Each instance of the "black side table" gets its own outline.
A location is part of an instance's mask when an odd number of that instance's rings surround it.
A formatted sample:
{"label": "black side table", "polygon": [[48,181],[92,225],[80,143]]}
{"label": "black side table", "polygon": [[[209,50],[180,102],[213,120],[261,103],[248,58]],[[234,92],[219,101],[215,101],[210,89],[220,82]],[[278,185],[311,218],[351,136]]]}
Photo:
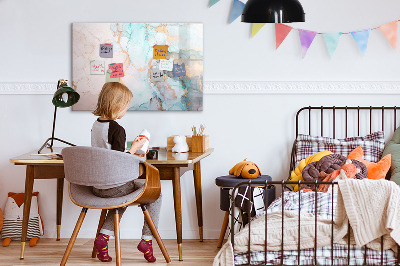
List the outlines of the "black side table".
{"label": "black side table", "polygon": [[[231,175],[221,176],[216,178],[215,181],[216,185],[220,187],[220,209],[225,212],[225,214],[217,247],[220,248],[224,239],[229,220],[230,210],[230,196],[229,198],[230,190],[233,189],[238,183],[249,181],[250,179],[241,178]],[[268,189],[268,193],[267,206],[272,203],[275,199],[275,187],[271,185]],[[266,180],[273,181],[271,177],[267,175],[263,175],[251,180],[253,181],[261,181],[265,182]]]}

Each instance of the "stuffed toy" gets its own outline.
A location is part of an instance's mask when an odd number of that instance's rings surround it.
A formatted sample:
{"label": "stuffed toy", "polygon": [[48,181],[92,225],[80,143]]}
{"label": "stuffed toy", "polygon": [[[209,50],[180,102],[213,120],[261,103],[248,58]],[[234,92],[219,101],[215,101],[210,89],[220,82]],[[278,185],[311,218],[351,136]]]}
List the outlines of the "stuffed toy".
{"label": "stuffed toy", "polygon": [[[317,153],[310,156],[305,159],[301,160],[298,165],[291,173],[291,175],[289,179],[291,181],[299,181],[299,180],[303,181],[302,172],[306,165],[308,165],[310,163],[318,161],[323,157],[327,155],[334,154],[330,151],[326,150]],[[298,185],[293,184],[291,185],[294,189],[294,191],[298,191]]]}
{"label": "stuffed toy", "polygon": [[[331,182],[337,179],[342,180],[346,178],[354,178],[357,174],[361,172],[361,170],[355,166],[349,158],[344,165],[338,170],[336,170],[329,174],[325,174],[324,172],[320,172],[322,177],[326,177],[321,181],[326,182]],[[329,192],[330,189],[331,191],[331,185],[327,184],[323,185],[319,185],[318,192]]]}
{"label": "stuffed toy", "polygon": [[[10,192],[4,209],[4,218],[3,227],[1,231],[1,235],[3,240],[3,246],[5,247],[9,246],[11,240],[16,240],[20,241],[21,239],[23,212],[24,193],[16,193]],[[38,208],[38,192],[34,192],[32,195],[31,205],[28,226],[27,239],[30,239],[29,245],[34,247],[42,234],[43,236],[43,224],[39,215]]]}
{"label": "stuffed toy", "polygon": [[367,161],[363,159],[363,151],[361,146],[359,146],[353,150],[348,156],[349,159],[355,159],[365,164],[368,170],[368,179],[373,179],[375,180],[384,179],[389,170],[391,166],[391,154],[388,154],[382,158],[379,162],[375,163]]}
{"label": "stuffed toy", "polygon": [[173,140],[175,144],[176,145],[172,148],[172,152],[176,152],[179,153],[184,152],[188,152],[189,150],[189,148],[186,141],[186,137],[185,136],[181,136],[177,135],[178,136],[175,136]]}
{"label": "stuffed toy", "polygon": [[[319,181],[323,181],[326,177],[328,175],[337,170],[340,170],[343,165],[347,163],[349,159],[339,154],[332,154],[323,157],[319,161],[308,164],[303,170],[302,174],[304,181],[312,182]],[[354,178],[358,179],[362,179],[367,178],[368,174],[367,167],[363,163],[359,161],[354,159],[350,159],[350,163],[354,165],[358,170]],[[302,188],[314,189],[314,185],[307,185],[303,184]]]}
{"label": "stuffed toy", "polygon": [[240,176],[241,177],[250,179],[257,178],[261,173],[258,166],[254,163],[250,161],[247,161],[247,157],[244,161],[237,163],[229,172],[230,175],[234,175],[238,177]]}

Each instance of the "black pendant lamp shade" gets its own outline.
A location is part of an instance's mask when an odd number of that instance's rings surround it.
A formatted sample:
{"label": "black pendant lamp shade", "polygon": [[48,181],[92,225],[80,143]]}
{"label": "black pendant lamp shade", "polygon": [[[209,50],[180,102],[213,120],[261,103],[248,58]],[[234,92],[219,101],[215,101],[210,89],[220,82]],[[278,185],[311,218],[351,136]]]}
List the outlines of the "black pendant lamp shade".
{"label": "black pendant lamp shade", "polygon": [[298,0],[248,0],[243,10],[242,17],[242,22],[253,23],[280,23],[301,22],[305,22],[305,16],[303,8],[301,4]]}

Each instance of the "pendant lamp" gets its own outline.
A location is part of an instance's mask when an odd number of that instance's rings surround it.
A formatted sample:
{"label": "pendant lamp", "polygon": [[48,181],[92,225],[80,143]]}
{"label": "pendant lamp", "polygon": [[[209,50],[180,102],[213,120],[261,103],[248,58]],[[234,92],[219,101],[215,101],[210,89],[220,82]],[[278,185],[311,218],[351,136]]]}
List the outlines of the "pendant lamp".
{"label": "pendant lamp", "polygon": [[248,0],[244,7],[241,21],[248,23],[282,23],[301,22],[305,22],[305,16],[303,8],[301,4],[298,0]]}
{"label": "pendant lamp", "polygon": [[50,148],[53,153],[53,141],[56,140],[63,143],[67,144],[71,146],[75,146],[75,145],[66,141],[54,137],[56,120],[57,109],[58,107],[62,108],[71,106],[78,102],[80,96],[75,90],[68,86],[66,80],[59,80],[57,85],[57,89],[53,96],[52,102],[55,107],[54,112],[53,123],[52,136],[46,140],[38,152],[40,154],[44,147]]}

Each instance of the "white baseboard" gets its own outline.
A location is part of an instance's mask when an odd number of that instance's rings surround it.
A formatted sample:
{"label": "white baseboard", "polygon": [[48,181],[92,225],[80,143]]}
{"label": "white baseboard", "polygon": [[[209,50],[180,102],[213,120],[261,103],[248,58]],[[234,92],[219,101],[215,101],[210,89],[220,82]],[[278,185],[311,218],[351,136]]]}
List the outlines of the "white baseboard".
{"label": "white baseboard", "polygon": [[[313,81],[251,81],[247,82],[241,81],[204,81],[204,94],[400,94],[400,81],[395,81]],[[0,94],[9,95],[18,94],[54,94],[56,83],[37,82],[39,83],[0,83]]]}

